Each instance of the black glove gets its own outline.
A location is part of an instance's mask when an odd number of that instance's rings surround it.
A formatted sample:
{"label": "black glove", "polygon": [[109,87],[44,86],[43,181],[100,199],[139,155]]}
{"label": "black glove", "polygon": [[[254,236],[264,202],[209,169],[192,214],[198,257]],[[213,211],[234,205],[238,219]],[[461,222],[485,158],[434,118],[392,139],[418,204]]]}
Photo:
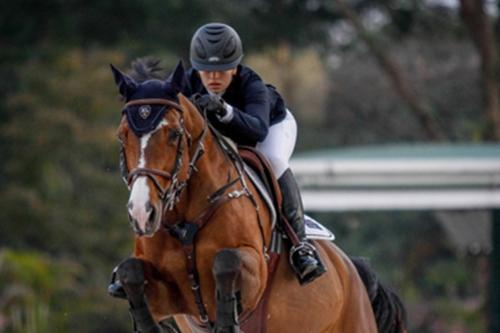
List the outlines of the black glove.
{"label": "black glove", "polygon": [[224,101],[220,96],[214,95],[204,94],[206,95],[201,95],[196,97],[194,101],[198,107],[202,110],[206,110],[208,114],[214,113],[220,118],[224,117],[228,113],[224,105]]}

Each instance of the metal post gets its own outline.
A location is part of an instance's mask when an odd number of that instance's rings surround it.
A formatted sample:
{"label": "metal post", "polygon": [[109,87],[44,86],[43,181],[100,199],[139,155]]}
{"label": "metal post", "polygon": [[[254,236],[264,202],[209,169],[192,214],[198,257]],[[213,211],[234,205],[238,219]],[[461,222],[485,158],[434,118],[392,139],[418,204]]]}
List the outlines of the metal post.
{"label": "metal post", "polygon": [[490,296],[490,333],[500,333],[500,209],[497,208],[492,210],[492,250],[490,260]]}

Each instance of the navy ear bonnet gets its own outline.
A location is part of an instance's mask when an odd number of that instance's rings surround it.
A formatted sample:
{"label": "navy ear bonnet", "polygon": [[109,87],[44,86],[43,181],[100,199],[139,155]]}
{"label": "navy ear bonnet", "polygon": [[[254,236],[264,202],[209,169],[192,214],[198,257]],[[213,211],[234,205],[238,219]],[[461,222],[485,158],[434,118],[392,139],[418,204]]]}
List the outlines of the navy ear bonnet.
{"label": "navy ear bonnet", "polygon": [[[126,115],[129,126],[137,136],[141,136],[154,130],[159,124],[164,117],[169,107],[168,105],[160,104],[127,105],[121,112]],[[140,84],[135,91],[130,97],[128,101],[151,98],[157,98],[166,99],[177,102],[177,94],[175,90],[168,81],[164,82],[159,80],[149,80]]]}
{"label": "navy ear bonnet", "polygon": [[167,105],[152,105],[147,104],[143,105],[135,105],[124,108],[122,112],[126,115],[129,126],[137,136],[141,136],[150,132],[154,130],[159,124],[164,117],[168,107]]}
{"label": "navy ear bonnet", "polygon": [[[150,79],[142,82],[138,82],[131,77],[123,73],[111,64],[110,66],[116,83],[120,93],[127,103],[130,102],[143,99],[166,99],[174,102],[178,102],[177,93],[183,90],[186,79],[184,69],[180,60],[173,73],[164,81],[156,79]],[[163,118],[168,108],[166,104],[156,104],[141,104],[127,105],[121,112],[126,115],[129,126],[137,136],[141,136],[154,130],[159,124]]]}

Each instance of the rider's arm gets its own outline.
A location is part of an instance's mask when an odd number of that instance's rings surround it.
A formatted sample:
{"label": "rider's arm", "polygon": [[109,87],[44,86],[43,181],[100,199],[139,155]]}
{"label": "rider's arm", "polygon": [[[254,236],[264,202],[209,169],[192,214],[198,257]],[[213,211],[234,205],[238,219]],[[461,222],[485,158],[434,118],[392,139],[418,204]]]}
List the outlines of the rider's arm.
{"label": "rider's arm", "polygon": [[242,95],[244,99],[243,108],[240,109],[232,105],[226,105],[227,114],[223,117],[217,120],[226,125],[225,127],[239,137],[245,142],[259,142],[264,140],[268,133],[270,117],[270,106],[267,88],[262,81],[257,80],[250,83],[245,87]]}

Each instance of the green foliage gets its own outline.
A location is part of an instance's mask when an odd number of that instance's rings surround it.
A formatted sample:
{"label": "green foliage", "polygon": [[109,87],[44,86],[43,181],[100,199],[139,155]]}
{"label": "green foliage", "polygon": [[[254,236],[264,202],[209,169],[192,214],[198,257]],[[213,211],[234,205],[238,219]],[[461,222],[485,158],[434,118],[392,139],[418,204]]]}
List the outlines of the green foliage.
{"label": "green foliage", "polygon": [[[123,204],[126,199],[126,190],[117,171],[118,147],[115,135],[115,129],[120,119],[120,102],[112,97],[117,95],[107,63],[123,64],[123,56],[115,52],[83,51],[74,48],[54,58],[27,63],[19,72],[20,84],[25,88],[9,96],[7,103],[11,112],[10,121],[0,126],[2,139],[10,143],[3,152],[6,184],[0,188],[2,207],[0,211],[1,226],[0,243],[16,250],[29,249],[33,251],[41,251],[66,262],[65,267],[79,267],[78,276],[69,287],[63,287],[64,282],[59,275],[43,275],[45,262],[29,255],[15,258],[21,266],[10,281],[32,279],[29,286],[36,290],[47,290],[53,297],[40,298],[38,294],[34,295],[30,315],[51,312],[50,333],[59,326],[64,333],[74,317],[90,319],[87,325],[96,325],[106,316],[116,318],[111,301],[104,292],[111,267],[131,251],[131,237]],[[83,324],[79,324],[85,332],[100,331]],[[88,311],[95,308],[94,303],[102,304],[101,312]]]}
{"label": "green foliage", "polygon": [[[16,214],[34,214],[37,234],[45,230],[50,233],[39,237],[52,242],[45,242],[45,250],[58,253],[73,248],[76,252],[81,244],[107,236],[106,230],[120,219],[111,213],[119,207],[99,198],[112,195],[125,197],[126,193],[118,177],[109,177],[116,172],[117,144],[114,135],[115,127],[119,119],[119,104],[109,96],[116,96],[106,63],[119,59],[114,54],[84,53],[74,50],[48,62],[31,62],[23,68],[20,77],[24,90],[10,96],[7,102],[14,114],[11,121],[2,127],[2,137],[11,144],[5,153],[7,157],[5,167],[9,181],[3,195],[11,208],[27,206],[27,211],[3,211],[6,220],[16,221]],[[15,246],[26,237],[20,229],[16,234],[5,232],[0,237],[5,245]],[[99,226],[99,232],[87,239],[78,233],[92,225]],[[22,228],[28,232],[33,233],[33,228]],[[104,253],[112,249],[103,248]],[[18,201],[28,199],[24,204]],[[92,91],[92,98],[87,94]]]}
{"label": "green foliage", "polygon": [[82,268],[78,265],[68,261],[57,261],[48,257],[32,252],[18,251],[3,249],[0,253],[0,300],[0,311],[5,322],[3,329],[7,332],[17,332],[36,333],[53,332],[58,329],[58,319],[52,312],[51,306],[54,302],[57,294],[75,285],[76,276]]}

